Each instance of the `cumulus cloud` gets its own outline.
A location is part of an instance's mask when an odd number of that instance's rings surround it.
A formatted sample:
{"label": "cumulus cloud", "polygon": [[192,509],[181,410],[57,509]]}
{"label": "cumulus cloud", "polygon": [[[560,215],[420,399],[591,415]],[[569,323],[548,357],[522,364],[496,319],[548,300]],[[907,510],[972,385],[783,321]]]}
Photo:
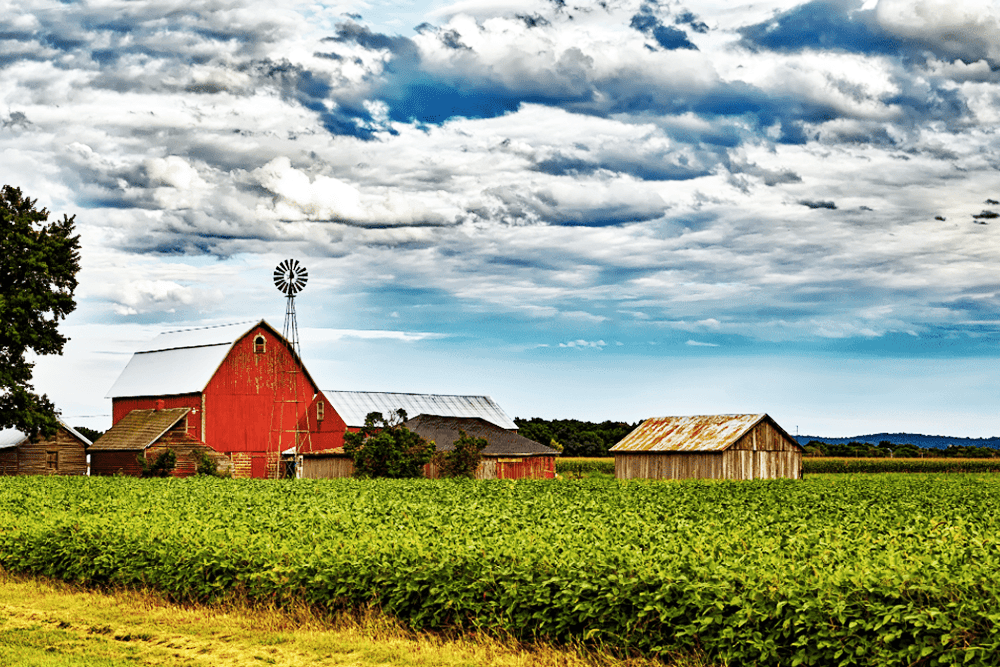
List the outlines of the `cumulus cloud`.
{"label": "cumulus cloud", "polygon": [[[401,34],[337,10],[230,0],[184,14],[167,2],[53,5],[29,1],[10,8],[0,69],[0,150],[10,175],[51,208],[76,212],[88,247],[115,249],[120,277],[83,285],[102,307],[134,318],[161,312],[190,317],[234,284],[232,275],[202,279],[212,261],[227,266],[278,248],[328,265],[376,322],[353,322],[351,330],[423,332],[455,320],[498,328],[576,326],[566,347],[600,348],[602,339],[675,336],[677,345],[717,335],[768,341],[886,337],[904,331],[953,333],[950,317],[972,321],[973,304],[992,303],[995,288],[986,253],[995,225],[975,225],[1000,165],[997,13],[990,2],[823,1],[725,9],[641,1],[577,3],[462,2],[426,14],[421,29]],[[167,265],[194,261],[199,265],[144,274],[127,265],[152,257]],[[882,301],[895,304],[891,314],[869,309]]]}

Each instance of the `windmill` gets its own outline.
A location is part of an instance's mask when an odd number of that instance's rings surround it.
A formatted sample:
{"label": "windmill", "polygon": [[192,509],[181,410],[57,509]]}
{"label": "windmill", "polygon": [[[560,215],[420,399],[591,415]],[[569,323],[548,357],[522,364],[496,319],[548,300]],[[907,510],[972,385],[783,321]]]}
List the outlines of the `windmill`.
{"label": "windmill", "polygon": [[[308,278],[307,270],[296,259],[287,259],[277,264],[272,278],[278,290],[286,296],[286,303],[283,336],[288,342],[296,358],[290,369],[280,369],[275,365],[275,390],[271,424],[272,435],[276,442],[277,455],[280,459],[288,445],[292,444],[294,468],[285,468],[280,474],[285,477],[295,476],[300,472],[299,455],[303,448],[308,449],[310,429],[309,424],[309,404],[311,396],[304,400],[300,397],[301,386],[300,377],[301,353],[295,307],[295,297],[306,285]],[[287,397],[282,397],[280,390],[284,386],[288,391]],[[303,423],[298,422],[300,414],[304,417]],[[291,417],[292,424],[286,423],[287,417]],[[301,410],[305,402],[305,411]]]}
{"label": "windmill", "polygon": [[289,342],[296,353],[301,357],[301,353],[298,336],[297,321],[294,302],[295,297],[304,287],[308,279],[308,272],[296,259],[286,259],[278,264],[274,271],[273,278],[275,285],[279,291],[286,295],[286,306],[283,330],[283,335]]}

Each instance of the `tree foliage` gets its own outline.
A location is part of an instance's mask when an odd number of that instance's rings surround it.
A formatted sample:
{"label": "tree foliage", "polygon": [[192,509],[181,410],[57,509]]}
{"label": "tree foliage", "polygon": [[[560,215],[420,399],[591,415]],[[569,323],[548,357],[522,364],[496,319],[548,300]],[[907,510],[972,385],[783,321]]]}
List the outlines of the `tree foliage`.
{"label": "tree foliage", "polygon": [[414,478],[423,476],[423,466],[430,461],[435,451],[435,445],[402,425],[406,418],[406,410],[399,409],[387,418],[377,412],[369,413],[361,430],[355,433],[349,432],[344,435],[344,450],[352,458],[355,468],[354,477],[371,478]]}
{"label": "tree foliage", "polygon": [[60,354],[67,339],[58,330],[59,321],[75,309],[74,292],[77,285],[76,275],[79,270],[79,237],[74,234],[74,216],[48,223],[48,210],[35,208],[36,201],[24,196],[19,188],[5,185],[0,190],[0,428],[15,427],[30,436],[39,434],[51,436],[58,426],[53,405],[46,395],[36,395],[31,383],[34,364],[26,359],[27,352],[39,355]]}
{"label": "tree foliage", "polygon": [[447,451],[442,451],[435,454],[442,477],[455,477],[474,478],[477,469],[482,459],[482,452],[488,445],[488,440],[468,435],[463,431],[459,430],[460,437],[454,442],[454,449]]}
{"label": "tree foliage", "polygon": [[601,457],[608,456],[608,450],[635,428],[638,424],[633,425],[623,422],[608,421],[597,423],[574,420],[545,420],[537,417],[529,419],[515,418],[515,422],[519,428],[519,434],[541,444],[552,446],[553,441],[562,446],[562,455],[566,457]]}

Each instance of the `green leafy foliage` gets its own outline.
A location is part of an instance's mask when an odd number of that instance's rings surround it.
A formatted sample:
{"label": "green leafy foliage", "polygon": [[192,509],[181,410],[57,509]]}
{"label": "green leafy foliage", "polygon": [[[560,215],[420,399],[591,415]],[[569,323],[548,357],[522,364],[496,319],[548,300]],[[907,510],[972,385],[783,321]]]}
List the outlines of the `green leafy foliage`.
{"label": "green leafy foliage", "polygon": [[1000,472],[1000,459],[966,459],[932,458],[913,459],[901,458],[815,458],[804,457],[803,462],[803,474],[847,473],[977,473]]}
{"label": "green leafy foliage", "polygon": [[423,466],[430,461],[435,451],[435,446],[402,425],[406,420],[406,411],[399,409],[387,418],[376,411],[368,414],[363,428],[357,433],[349,432],[344,435],[344,450],[352,458],[355,468],[355,478],[388,478],[397,479],[423,477]]}
{"label": "green leafy foliage", "polygon": [[460,435],[454,444],[454,449],[447,451],[442,451],[435,454],[442,477],[450,478],[459,477],[473,479],[477,469],[482,459],[482,452],[489,444],[486,439],[470,436],[460,430]]}
{"label": "green leafy foliage", "polygon": [[0,566],[8,571],[48,576],[89,585],[151,588],[181,602],[240,600],[275,606],[300,603],[328,609],[377,607],[419,629],[495,631],[525,640],[592,643],[625,652],[667,656],[699,652],[714,664],[875,666],[992,664],[1000,653],[1000,478],[988,475],[838,475],[796,481],[692,482],[385,480],[301,480],[285,485],[257,480],[0,477]]}
{"label": "green leafy foliage", "polygon": [[196,457],[197,464],[196,467],[196,474],[200,476],[206,476],[224,478],[231,478],[231,470],[220,471],[218,461],[212,457],[207,452],[201,451]]}
{"label": "green leafy foliage", "polygon": [[608,450],[635,428],[638,424],[631,425],[627,423],[608,421],[597,423],[574,420],[546,420],[539,418],[524,419],[515,417],[514,421],[519,429],[519,434],[542,444],[549,445],[554,442],[558,443],[563,456],[572,457],[602,457],[608,455]]}
{"label": "green leafy foliage", "polygon": [[24,196],[19,188],[4,185],[0,190],[0,428],[15,427],[30,436],[40,433],[46,436],[54,434],[58,426],[53,405],[47,396],[34,393],[31,381],[34,364],[25,358],[28,353],[40,355],[61,354],[66,339],[58,330],[59,321],[75,309],[74,292],[77,285],[76,275],[79,270],[79,237],[74,234],[74,218],[67,217],[48,223],[48,210],[35,208],[36,201]]}
{"label": "green leafy foliage", "polygon": [[153,461],[149,461],[145,454],[138,454],[137,459],[142,468],[141,475],[144,478],[157,477],[161,478],[169,476],[176,466],[177,458],[175,452],[169,449],[165,449],[156,456]]}

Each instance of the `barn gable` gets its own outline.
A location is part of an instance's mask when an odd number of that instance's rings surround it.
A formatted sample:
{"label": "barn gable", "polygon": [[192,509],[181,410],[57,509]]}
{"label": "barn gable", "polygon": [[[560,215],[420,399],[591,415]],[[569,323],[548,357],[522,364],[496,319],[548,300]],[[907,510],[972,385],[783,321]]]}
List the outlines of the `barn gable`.
{"label": "barn gable", "polygon": [[481,418],[504,429],[516,431],[518,427],[490,396],[468,396],[379,392],[334,391],[324,390],[324,395],[343,420],[348,428],[361,428],[370,412],[378,412],[386,416],[398,409],[402,409],[410,416],[425,414],[455,417]]}

